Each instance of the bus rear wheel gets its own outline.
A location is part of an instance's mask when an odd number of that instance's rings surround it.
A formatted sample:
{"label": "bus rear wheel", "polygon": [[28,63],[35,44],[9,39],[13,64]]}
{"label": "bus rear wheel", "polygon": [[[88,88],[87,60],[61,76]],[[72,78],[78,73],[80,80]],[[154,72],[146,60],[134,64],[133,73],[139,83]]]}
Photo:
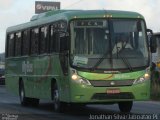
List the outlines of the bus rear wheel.
{"label": "bus rear wheel", "polygon": [[38,106],[39,104],[39,99],[26,97],[25,94],[24,86],[23,82],[20,82],[19,88],[19,92],[20,102],[22,106],[30,106],[28,105],[34,106]]}
{"label": "bus rear wheel", "polygon": [[54,107],[54,111],[57,112],[63,112],[64,111],[64,107],[65,103],[61,102],[59,96],[59,92],[57,84],[55,84],[53,90],[52,94],[53,94]]}
{"label": "bus rear wheel", "polygon": [[133,105],[133,101],[127,101],[125,102],[119,102],[118,105],[121,112],[123,112],[127,113],[131,111]]}

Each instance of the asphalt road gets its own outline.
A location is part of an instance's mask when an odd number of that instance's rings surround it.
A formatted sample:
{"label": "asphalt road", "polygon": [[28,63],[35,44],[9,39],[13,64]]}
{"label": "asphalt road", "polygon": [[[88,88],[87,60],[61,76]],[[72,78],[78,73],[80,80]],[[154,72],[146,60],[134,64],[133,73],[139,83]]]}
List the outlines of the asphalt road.
{"label": "asphalt road", "polygon": [[6,91],[5,86],[0,86],[0,120],[49,120],[81,120],[102,119],[112,119],[121,120],[130,118],[132,120],[133,118],[138,119],[144,117],[150,119],[148,120],[155,119],[160,120],[160,101],[155,102],[155,101],[138,102],[134,102],[133,108],[131,112],[131,114],[123,114],[119,112],[118,105],[88,105],[85,107],[78,109],[69,109],[67,110],[63,113],[57,113],[53,111],[52,107],[53,105],[51,101],[40,101],[40,105],[37,107],[22,107],[19,103],[19,97],[11,94]]}

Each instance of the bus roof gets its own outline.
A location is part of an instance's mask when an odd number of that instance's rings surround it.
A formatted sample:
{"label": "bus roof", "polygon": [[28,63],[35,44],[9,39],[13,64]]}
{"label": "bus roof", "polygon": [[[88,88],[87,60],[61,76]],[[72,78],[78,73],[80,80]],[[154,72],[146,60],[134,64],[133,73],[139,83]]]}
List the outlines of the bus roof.
{"label": "bus roof", "polygon": [[34,27],[45,24],[60,20],[64,20],[68,21],[72,19],[85,18],[117,18],[140,18],[144,19],[144,17],[140,14],[135,12],[125,11],[108,10],[57,10],[55,11],[51,11],[44,13],[38,14],[40,15],[35,15],[31,18],[30,22],[29,22],[15,26],[9,27],[7,30],[7,32],[11,32],[21,30],[30,27]]}

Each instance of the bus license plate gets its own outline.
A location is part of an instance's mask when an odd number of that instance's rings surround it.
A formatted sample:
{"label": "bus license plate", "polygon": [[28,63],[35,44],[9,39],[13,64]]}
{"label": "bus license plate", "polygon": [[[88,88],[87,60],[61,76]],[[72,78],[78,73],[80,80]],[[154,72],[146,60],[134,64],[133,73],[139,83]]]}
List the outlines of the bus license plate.
{"label": "bus license plate", "polygon": [[115,94],[120,93],[120,89],[107,89],[107,94]]}

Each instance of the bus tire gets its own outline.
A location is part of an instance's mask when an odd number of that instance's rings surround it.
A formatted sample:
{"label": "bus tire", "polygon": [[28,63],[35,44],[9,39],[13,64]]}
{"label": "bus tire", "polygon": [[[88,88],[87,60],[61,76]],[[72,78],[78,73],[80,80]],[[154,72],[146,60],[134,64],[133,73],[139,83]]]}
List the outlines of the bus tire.
{"label": "bus tire", "polygon": [[70,110],[82,110],[83,111],[86,105],[86,104],[81,103],[83,104],[79,103],[70,103],[70,108],[69,106]]}
{"label": "bus tire", "polygon": [[38,106],[39,104],[39,99],[33,98],[29,98],[25,96],[25,92],[24,85],[23,81],[20,81],[19,88],[19,92],[20,102],[22,106],[30,106],[28,105],[34,106]]}
{"label": "bus tire", "polygon": [[38,107],[39,103],[39,99],[35,98],[30,98],[31,100],[31,106],[36,107]]}
{"label": "bus tire", "polygon": [[24,84],[23,81],[20,81],[19,86],[19,92],[20,102],[22,106],[27,106],[29,102],[29,99],[26,97],[25,96]]}
{"label": "bus tire", "polygon": [[128,101],[124,102],[119,102],[118,105],[121,112],[129,113],[131,110],[133,105],[133,101]]}
{"label": "bus tire", "polygon": [[52,91],[53,96],[52,94],[53,98],[54,106],[54,111],[57,112],[63,112],[64,110],[64,104],[66,103],[61,102],[59,96],[59,92],[57,84],[55,83],[53,87],[53,93]]}

